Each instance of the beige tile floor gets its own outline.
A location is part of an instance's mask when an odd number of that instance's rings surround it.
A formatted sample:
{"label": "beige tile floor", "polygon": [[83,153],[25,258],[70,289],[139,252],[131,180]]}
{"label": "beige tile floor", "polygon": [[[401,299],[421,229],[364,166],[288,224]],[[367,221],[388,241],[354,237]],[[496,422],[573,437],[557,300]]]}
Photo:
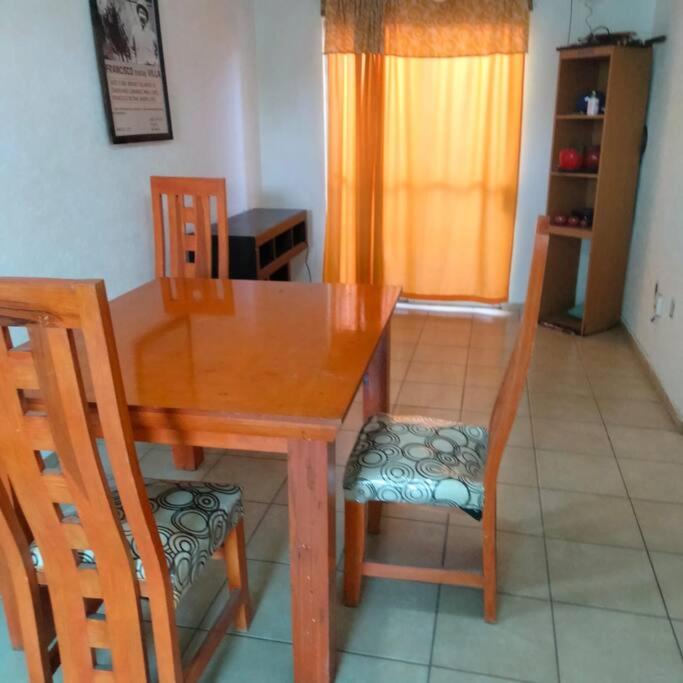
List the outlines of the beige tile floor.
{"label": "beige tile floor", "polygon": [[[506,680],[545,683],[683,683],[683,435],[677,432],[621,330],[581,340],[541,328],[519,414],[500,473],[499,568],[500,613],[496,626],[483,623],[481,595],[473,590],[367,579],[360,609],[337,608],[339,663],[338,682],[489,683]],[[209,452],[204,467],[191,477],[240,483],[245,493],[250,578],[256,611],[250,633],[228,635],[203,681],[291,682],[291,642],[287,531],[286,467],[283,458]],[[449,316],[398,313],[392,325],[392,401],[394,411],[486,423],[516,331],[517,317]],[[459,513],[396,505],[387,509],[381,536],[370,539],[370,553],[378,559],[473,568],[479,564],[479,524]],[[225,579],[216,565],[185,601],[177,617],[188,652],[196,644],[220,603]],[[168,477],[176,475],[165,448],[141,446],[142,466],[146,475]],[[0,669],[4,680],[26,680],[22,657],[8,649],[5,625],[0,623]],[[361,421],[361,405],[356,401],[337,441],[338,480]],[[343,507],[338,496],[339,559],[342,552]]]}

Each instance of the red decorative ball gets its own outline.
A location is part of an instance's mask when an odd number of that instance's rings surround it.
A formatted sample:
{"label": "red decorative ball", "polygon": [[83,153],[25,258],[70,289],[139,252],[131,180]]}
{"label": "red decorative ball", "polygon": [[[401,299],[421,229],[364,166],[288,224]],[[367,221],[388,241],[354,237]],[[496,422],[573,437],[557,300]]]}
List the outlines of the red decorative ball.
{"label": "red decorative ball", "polygon": [[554,225],[561,226],[563,226],[567,224],[568,217],[566,215],[562,214],[557,214],[559,215],[554,216],[552,221]]}
{"label": "red decorative ball", "polygon": [[600,146],[593,146],[587,148],[584,158],[584,164],[586,169],[593,172],[597,172],[599,167],[600,161]]}
{"label": "red decorative ball", "polygon": [[578,217],[574,216],[570,216],[568,219],[567,224],[572,227],[576,227],[580,225],[580,220]]}
{"label": "red decorative ball", "polygon": [[584,162],[582,153],[580,151],[574,148],[566,148],[559,151],[559,169],[563,171],[577,171],[582,168]]}

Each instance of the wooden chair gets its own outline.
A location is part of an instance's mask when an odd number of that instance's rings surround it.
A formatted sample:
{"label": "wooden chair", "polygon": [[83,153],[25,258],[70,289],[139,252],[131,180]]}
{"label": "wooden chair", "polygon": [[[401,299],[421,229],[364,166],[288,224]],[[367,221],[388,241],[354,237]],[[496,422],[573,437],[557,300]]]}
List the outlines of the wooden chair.
{"label": "wooden chair", "polygon": [[[214,258],[212,246],[211,209],[212,198],[216,201],[218,253],[217,258],[219,279],[228,279],[228,231],[226,186],[225,179],[160,177],[151,177],[151,188],[155,244],[155,276],[161,277],[211,278]],[[166,200],[168,223],[165,222],[164,196]],[[187,230],[191,224],[192,230]]]}
{"label": "wooden chair", "polygon": [[[363,576],[399,579],[482,588],[484,592],[484,614],[487,622],[496,622],[496,483],[501,460],[514,421],[526,378],[536,332],[549,238],[547,218],[539,218],[528,290],[519,334],[494,407],[489,427],[471,426],[417,417],[396,417],[380,414],[371,418],[363,428],[346,468],[344,483],[345,495],[345,557],[344,600],[348,606],[357,606],[360,600]],[[483,560],[481,573],[434,568],[409,567],[365,561],[366,530],[378,532],[382,502],[410,503],[461,508],[482,522]]]}
{"label": "wooden chair", "polygon": [[[232,622],[246,630],[250,615],[240,491],[238,487],[143,480],[135,450],[104,284],[100,281],[67,281],[0,278],[0,543],[14,599],[31,681],[47,681],[60,660],[65,681],[147,681],[149,668],[143,638],[141,598],[148,599],[159,682],[196,681]],[[183,670],[174,609],[213,555],[225,561],[230,592],[225,606],[193,660]],[[29,346],[13,347],[9,329],[23,327],[29,336]],[[95,649],[110,652],[111,668],[103,671],[95,661]],[[41,599],[41,585],[48,588],[51,616]],[[49,650],[53,621],[59,653]],[[99,454],[95,433],[103,435],[106,452]],[[40,451],[54,452],[47,460]]]}
{"label": "wooden chair", "polygon": [[[225,179],[168,177],[150,177],[155,243],[155,277],[211,279],[213,264],[217,261],[218,279],[225,279],[229,277],[227,198]],[[203,449],[193,446],[177,445],[172,448],[174,465],[180,470],[196,470],[204,460]],[[213,254],[212,239],[211,203],[214,198],[216,206],[218,254]],[[189,232],[188,225],[194,226]]]}

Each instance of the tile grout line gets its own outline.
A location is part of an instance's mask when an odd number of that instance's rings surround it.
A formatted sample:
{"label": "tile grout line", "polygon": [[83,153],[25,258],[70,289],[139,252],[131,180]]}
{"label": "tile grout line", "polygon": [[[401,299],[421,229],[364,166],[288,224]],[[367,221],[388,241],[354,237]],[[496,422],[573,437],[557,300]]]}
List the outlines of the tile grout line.
{"label": "tile grout line", "polygon": [[655,569],[651,554],[639,519],[618,457],[606,422],[599,404],[597,400],[591,379],[586,370],[584,362],[583,355],[579,348],[579,355],[581,364],[588,379],[594,401],[598,404],[598,408],[602,422],[604,428],[618,469],[625,489],[632,513],[637,525],[643,544],[644,550],[647,556],[651,571],[661,599],[672,633],[673,638],[678,650],[681,659],[683,659],[683,649],[677,635],[658,575]]}
{"label": "tile grout line", "polygon": [[434,666],[429,669],[437,669],[443,671],[463,673],[475,676],[479,678],[483,677],[488,679],[489,678],[494,681],[501,681],[505,683],[535,683],[529,679],[524,679],[505,677],[494,674],[482,674],[478,672],[466,669],[445,667],[443,666]]}
{"label": "tile grout line", "polygon": [[[443,585],[439,584],[437,590],[435,610],[430,650],[428,679],[431,680],[431,674],[433,663],[436,640],[441,604],[441,598],[443,589]],[[441,560],[441,566],[445,568],[450,524],[450,517],[447,515],[445,526]]]}
{"label": "tile grout line", "polygon": [[[384,656],[353,650],[349,650],[342,648],[337,648],[335,652],[378,661],[382,662],[403,664],[414,667],[427,670],[429,675],[432,669],[437,669],[448,672],[469,674],[478,676],[482,676],[482,674],[472,670],[442,666],[430,666],[424,663],[403,659]],[[231,637],[268,643],[274,643],[291,647],[292,642],[276,638],[270,638],[243,632],[229,633],[230,638]],[[494,680],[498,680],[513,683],[534,683],[527,679],[523,679],[503,677],[497,675],[489,674],[487,675]]]}
{"label": "tile grout line", "polygon": [[438,626],[441,603],[441,598],[443,586],[440,583],[437,587],[437,591],[433,624],[431,641],[429,655],[428,672],[428,679],[431,680],[431,673],[433,665],[435,645],[436,645],[436,637]]}
{"label": "tile grout line", "polygon": [[[647,618],[659,621],[670,621],[670,618],[665,614],[655,614],[625,609],[620,609],[612,607],[577,602],[553,598],[552,602],[556,605],[562,605],[575,607],[603,612],[607,612]],[[497,595],[520,598],[540,603],[551,603],[550,597],[540,597],[523,593],[500,590]],[[282,568],[289,568],[291,564],[281,561],[252,558],[248,561],[265,565],[271,565]],[[201,631],[205,633],[209,630],[201,626],[207,614],[205,614],[199,626],[180,625],[180,627],[185,629]],[[270,638],[266,636],[252,636],[265,640],[279,641],[277,638]],[[336,569],[335,572],[340,579],[343,575],[343,569]],[[431,664],[434,666],[448,669],[452,667]],[[251,634],[246,633],[245,636],[251,637]],[[480,672],[472,672],[481,674]]]}
{"label": "tile grout line", "polygon": [[[431,680],[432,665],[438,621],[442,586],[438,584],[434,616],[429,662],[427,672],[427,683]],[[414,361],[418,347],[423,340],[427,321],[423,321],[421,327],[420,332],[414,346],[412,355],[408,361],[405,373],[401,383],[398,394],[396,398],[395,405],[404,405],[399,401],[411,366]],[[465,360],[465,375],[461,392],[460,407],[458,413],[458,420],[460,417],[464,399],[465,384],[467,369],[467,362],[469,358],[469,344],[467,350],[467,356]],[[445,525],[445,532],[442,550],[442,566],[444,565],[448,535],[448,530],[449,518],[447,514]],[[472,324],[470,324],[470,342],[472,333]]]}
{"label": "tile grout line", "polygon": [[[419,344],[421,343],[425,328],[426,323],[424,320],[420,326],[419,333],[413,347],[410,357],[407,361],[407,364],[395,401],[391,401],[391,396],[389,396],[389,412],[393,411],[395,405],[402,405],[399,401],[405,385],[410,368],[415,358]],[[391,355],[390,360],[391,362]]]}
{"label": "tile grout line", "polygon": [[[538,487],[538,500],[540,516],[547,577],[549,602],[553,632],[553,638],[555,657],[556,672],[558,683],[561,683],[561,676],[559,650],[557,634],[557,626],[553,598],[551,575],[548,551],[548,539],[546,538],[544,513],[541,492],[540,470],[537,453],[535,431],[534,424],[535,420],[531,406],[531,398],[527,391],[527,399],[529,402],[529,416],[531,427],[531,438],[534,455],[534,460],[536,467],[536,475]],[[527,389],[528,387],[528,378],[527,380]]]}
{"label": "tile grout line", "polygon": [[465,399],[468,375],[469,375],[469,364],[471,352],[471,348],[474,331],[474,318],[470,318],[470,329],[466,354],[463,381],[463,385],[461,393],[459,420],[462,421],[462,416],[465,409]]}

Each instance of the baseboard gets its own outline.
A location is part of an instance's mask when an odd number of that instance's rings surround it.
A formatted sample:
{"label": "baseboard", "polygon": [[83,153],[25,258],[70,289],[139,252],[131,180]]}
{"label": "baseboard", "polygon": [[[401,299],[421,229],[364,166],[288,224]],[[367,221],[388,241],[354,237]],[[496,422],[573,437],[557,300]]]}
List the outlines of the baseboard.
{"label": "baseboard", "polygon": [[649,378],[653,384],[663,404],[673,420],[677,430],[683,432],[683,416],[679,414],[676,408],[673,404],[654,369],[650,363],[646,354],[629,328],[626,323],[622,320],[623,327],[627,334],[629,340],[641,364]]}

